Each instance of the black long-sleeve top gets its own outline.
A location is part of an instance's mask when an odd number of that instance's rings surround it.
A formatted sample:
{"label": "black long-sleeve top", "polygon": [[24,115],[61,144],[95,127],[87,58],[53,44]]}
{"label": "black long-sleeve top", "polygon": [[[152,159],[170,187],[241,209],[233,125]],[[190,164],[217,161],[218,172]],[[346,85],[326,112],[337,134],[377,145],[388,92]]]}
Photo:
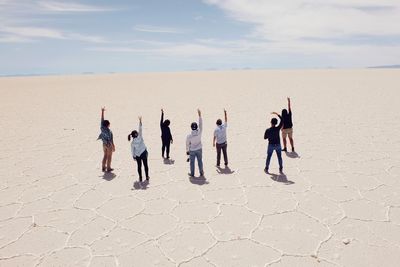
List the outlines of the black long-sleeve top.
{"label": "black long-sleeve top", "polygon": [[161,136],[162,140],[166,142],[171,142],[169,141],[173,140],[171,132],[169,126],[164,125],[164,113],[162,113],[161,116],[160,124],[161,132]]}
{"label": "black long-sleeve top", "polygon": [[282,127],[282,118],[283,117],[279,116],[280,120],[280,122],[278,126],[268,128],[265,132],[264,135],[264,139],[268,139],[270,145],[271,144],[280,144],[280,130]]}

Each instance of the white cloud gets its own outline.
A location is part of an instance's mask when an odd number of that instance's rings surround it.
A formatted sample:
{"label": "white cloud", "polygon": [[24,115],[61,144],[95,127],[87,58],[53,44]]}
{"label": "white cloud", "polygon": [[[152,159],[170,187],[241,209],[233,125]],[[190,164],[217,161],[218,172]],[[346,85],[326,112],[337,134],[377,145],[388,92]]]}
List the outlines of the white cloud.
{"label": "white cloud", "polygon": [[378,36],[387,35],[400,35],[400,1],[396,0],[349,0],[345,1],[335,0],[315,0],[311,1],[301,0],[283,0],[279,1],[257,0],[204,0],[204,2],[219,7],[231,17],[239,21],[254,24],[253,36],[260,37],[270,40],[279,41],[285,41],[304,38],[339,38],[354,35],[374,35]]}
{"label": "white cloud", "polygon": [[25,42],[29,41],[31,42],[37,39],[48,39],[69,40],[73,40],[85,42],[96,43],[104,43],[108,42],[103,38],[98,36],[85,35],[81,34],[64,32],[56,29],[40,27],[31,27],[9,26],[0,26],[0,33],[7,35],[4,38],[3,42],[7,41],[8,42]]}
{"label": "white cloud", "polygon": [[181,30],[176,28],[166,27],[157,26],[145,25],[136,25],[135,27],[134,25],[134,30],[143,32],[158,33],[171,33],[176,34],[183,33],[185,32]]}
{"label": "white cloud", "polygon": [[49,1],[40,1],[39,0],[38,5],[41,9],[48,11],[59,12],[98,12],[111,11],[115,9],[104,7],[94,6],[78,3],[71,2]]}
{"label": "white cloud", "polygon": [[16,35],[16,36],[27,37],[49,38],[56,39],[63,39],[65,38],[63,34],[59,31],[54,29],[38,27],[26,27],[6,26],[2,26],[4,27],[0,27],[0,32]]}
{"label": "white cloud", "polygon": [[153,55],[160,56],[180,58],[196,57],[207,56],[217,56],[226,55],[230,52],[224,48],[210,46],[202,44],[194,43],[173,43],[166,45],[148,48],[128,47],[130,46],[120,47],[116,46],[112,47],[96,47],[86,48],[90,51],[105,52],[117,52],[132,53],[144,55],[148,55],[153,56]]}

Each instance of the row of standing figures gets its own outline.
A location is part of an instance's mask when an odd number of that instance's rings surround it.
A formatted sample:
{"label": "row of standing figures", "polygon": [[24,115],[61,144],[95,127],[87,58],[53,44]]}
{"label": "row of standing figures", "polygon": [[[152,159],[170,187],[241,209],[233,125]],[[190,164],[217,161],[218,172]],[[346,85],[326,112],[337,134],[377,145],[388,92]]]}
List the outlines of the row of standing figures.
{"label": "row of standing figures", "polygon": [[[271,158],[274,151],[276,152],[278,160],[280,173],[283,173],[283,163],[281,150],[287,152],[287,136],[289,139],[292,151],[294,151],[292,114],[290,97],[287,98],[288,105],[288,109],[283,109],[280,115],[275,111],[270,114],[277,116],[280,120],[278,125],[278,118],[273,117],[270,122],[270,127],[264,132],[264,139],[268,139],[267,157],[264,171],[269,174],[269,167]],[[189,176],[194,178],[195,170],[195,161],[197,160],[200,176],[204,176],[203,162],[202,157],[202,138],[203,122],[200,110],[198,108],[198,122],[192,122],[190,126],[191,130],[190,134],[186,137],[186,152],[190,166]],[[138,130],[133,130],[128,136],[128,141],[131,141],[131,151],[133,159],[137,162],[137,167],[139,178],[139,182],[143,183],[142,166],[144,167],[146,182],[149,182],[148,152],[143,138],[142,119],[140,115]],[[112,131],[110,129],[110,122],[104,119],[105,108],[101,108],[101,132],[98,138],[102,140],[104,156],[102,162],[102,172],[112,172],[113,168],[111,166],[112,154],[115,150]],[[223,155],[225,168],[228,168],[227,139],[228,115],[224,108],[224,121],[217,119],[213,139],[213,145],[216,149],[217,159],[216,165],[219,169],[221,161],[221,151]],[[170,145],[174,143],[170,128],[170,120],[164,118],[164,110],[161,108],[161,115],[160,124],[162,144],[162,158],[169,160],[170,156]],[[283,149],[280,142],[280,133],[282,131]]]}

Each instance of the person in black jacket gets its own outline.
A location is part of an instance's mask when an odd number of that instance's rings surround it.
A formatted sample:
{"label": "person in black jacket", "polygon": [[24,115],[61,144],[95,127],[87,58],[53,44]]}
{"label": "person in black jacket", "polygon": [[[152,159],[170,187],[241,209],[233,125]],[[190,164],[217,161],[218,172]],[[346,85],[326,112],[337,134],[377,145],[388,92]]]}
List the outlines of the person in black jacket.
{"label": "person in black jacket", "polygon": [[271,121],[271,127],[266,130],[264,134],[264,139],[268,139],[269,142],[268,147],[267,153],[266,166],[264,170],[267,173],[269,173],[269,168],[270,160],[274,150],[276,151],[278,159],[279,165],[279,170],[281,174],[283,170],[283,166],[281,153],[280,134],[280,130],[282,127],[282,118],[278,113],[274,112],[270,114],[274,114],[276,115],[280,118],[280,122],[278,126],[275,126],[278,124],[278,120],[276,118],[272,118]]}
{"label": "person in black jacket", "polygon": [[169,159],[170,148],[170,144],[174,143],[173,142],[173,140],[171,132],[169,127],[170,123],[170,120],[166,119],[164,122],[164,111],[165,110],[161,109],[161,115],[160,126],[161,130],[162,148],[162,157],[165,158],[164,155],[166,149],[166,159]]}
{"label": "person in black jacket", "polygon": [[288,104],[288,110],[284,109],[282,111],[282,122],[283,120],[282,135],[283,144],[284,148],[281,150],[287,152],[287,136],[289,137],[290,145],[291,143],[292,152],[295,152],[293,138],[293,125],[292,118],[291,101],[289,97],[287,98]]}

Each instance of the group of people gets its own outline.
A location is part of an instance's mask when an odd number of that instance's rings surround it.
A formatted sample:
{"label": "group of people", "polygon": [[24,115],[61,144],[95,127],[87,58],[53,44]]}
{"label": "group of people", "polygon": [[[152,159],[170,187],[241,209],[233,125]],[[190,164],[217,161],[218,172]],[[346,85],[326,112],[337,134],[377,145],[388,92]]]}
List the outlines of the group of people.
{"label": "group of people", "polygon": [[[281,151],[287,151],[287,137],[289,137],[292,151],[294,152],[293,137],[293,128],[290,98],[287,98],[288,102],[288,110],[283,108],[281,115],[275,112],[271,113],[278,116],[280,120],[279,124],[276,118],[271,118],[271,127],[266,130],[264,135],[264,139],[268,139],[268,145],[266,165],[264,170],[268,173],[271,158],[274,151],[276,151],[279,164],[279,171],[283,172],[283,167]],[[190,126],[192,130],[186,139],[186,153],[190,162],[190,169],[189,176],[194,178],[195,172],[195,161],[197,160],[200,176],[204,176],[202,156],[202,137],[203,123],[200,109],[198,109],[198,122],[192,122]],[[128,136],[128,141],[131,141],[131,151],[133,159],[137,162],[137,169],[139,177],[139,182],[143,182],[142,170],[142,166],[144,166],[146,181],[149,182],[148,152],[143,137],[142,117],[139,117],[139,125],[138,130],[133,130]],[[115,146],[113,138],[113,134],[110,128],[110,122],[104,119],[105,108],[101,108],[101,132],[98,138],[102,140],[104,156],[102,162],[102,172],[109,172],[114,171],[111,166],[112,154],[115,150]],[[216,167],[220,167],[221,159],[221,151],[223,155],[225,168],[228,166],[227,143],[227,123],[228,119],[227,112],[224,108],[224,123],[220,118],[216,122],[216,126],[213,136],[213,145],[216,149],[217,157]],[[164,110],[161,108],[161,114],[160,125],[162,146],[161,150],[163,158],[169,160],[170,156],[170,145],[174,143],[170,128],[170,120],[164,118]],[[280,132],[282,132],[282,136],[284,148],[281,148],[280,139]]]}

